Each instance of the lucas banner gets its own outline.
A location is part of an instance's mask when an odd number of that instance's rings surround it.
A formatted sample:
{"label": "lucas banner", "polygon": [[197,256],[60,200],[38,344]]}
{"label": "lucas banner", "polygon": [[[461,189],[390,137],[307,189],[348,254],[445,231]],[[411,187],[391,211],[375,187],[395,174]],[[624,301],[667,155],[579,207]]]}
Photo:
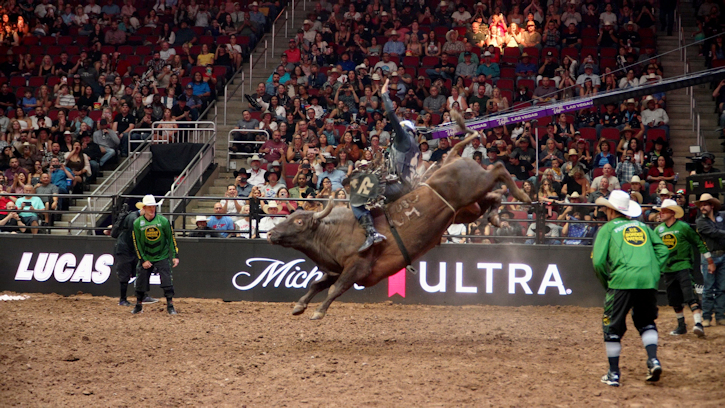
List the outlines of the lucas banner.
{"label": "lucas banner", "polygon": [[[457,305],[485,304],[514,306],[527,305],[559,305],[602,306],[604,291],[592,271],[589,247],[506,245],[450,244],[436,247],[412,265],[418,270],[416,274],[403,270],[370,289],[356,286],[341,297],[342,302],[378,302],[388,300],[406,304]],[[181,297],[216,298],[231,301],[256,301],[293,302],[303,295],[310,284],[323,276],[317,266],[297,251],[270,245],[266,242],[228,239],[202,239],[182,238],[178,240],[180,265],[173,270],[176,294]],[[99,236],[65,237],[61,240],[47,236],[2,238],[3,255],[0,259],[0,290],[28,293],[54,293],[69,295],[81,292],[95,295],[118,296],[118,283],[114,267],[113,239]],[[161,295],[161,290],[153,288],[160,281],[152,277],[152,294]],[[321,301],[325,295],[323,291],[314,301]]]}

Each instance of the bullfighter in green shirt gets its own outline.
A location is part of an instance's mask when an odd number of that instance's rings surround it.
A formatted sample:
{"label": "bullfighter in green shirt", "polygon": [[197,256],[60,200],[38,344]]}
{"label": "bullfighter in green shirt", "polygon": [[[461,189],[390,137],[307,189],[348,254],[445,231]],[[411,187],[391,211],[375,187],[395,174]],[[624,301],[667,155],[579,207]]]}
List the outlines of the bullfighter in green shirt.
{"label": "bullfighter in green shirt", "polygon": [[176,267],[179,262],[177,255],[178,251],[172,227],[167,219],[161,215],[156,215],[157,203],[152,195],[146,195],[142,201],[144,214],[135,220],[133,226],[133,241],[139,261],[137,268],[136,290],[137,302],[132,312],[133,314],[142,313],[142,302],[149,289],[149,280],[152,272],[158,272],[161,279],[161,287],[167,300],[167,312],[171,315],[177,314],[173,304],[174,287],[171,272],[171,266]]}
{"label": "bullfighter in green shirt", "polygon": [[684,216],[684,210],[673,200],[667,199],[662,202],[661,207],[655,207],[660,213],[661,224],[654,229],[669,250],[668,258],[662,270],[666,288],[669,305],[673,307],[677,317],[678,327],[669,334],[674,335],[681,335],[687,332],[683,310],[683,304],[687,303],[692,311],[695,324],[693,332],[699,337],[704,337],[704,329],[702,323],[702,312],[697,295],[694,290],[691,276],[693,268],[693,248],[697,248],[702,253],[709,263],[713,263],[712,257],[703,240],[689,225],[678,219]]}
{"label": "bullfighter in green shirt", "polygon": [[648,372],[646,379],[651,382],[658,381],[663,370],[657,356],[658,333],[655,322],[658,312],[656,295],[660,276],[660,270],[667,258],[668,250],[657,235],[643,223],[626,217],[639,217],[642,211],[638,203],[630,200],[629,194],[620,190],[613,190],[608,199],[601,197],[596,200],[595,205],[606,207],[605,212],[609,221],[598,231],[593,247],[592,258],[595,273],[607,291],[605,299],[603,319],[603,330],[607,356],[609,361],[609,372],[601,378],[603,382],[611,386],[620,386],[619,356],[621,351],[621,339],[626,331],[626,314],[631,310],[634,324],[640,334],[648,356],[647,362]]}

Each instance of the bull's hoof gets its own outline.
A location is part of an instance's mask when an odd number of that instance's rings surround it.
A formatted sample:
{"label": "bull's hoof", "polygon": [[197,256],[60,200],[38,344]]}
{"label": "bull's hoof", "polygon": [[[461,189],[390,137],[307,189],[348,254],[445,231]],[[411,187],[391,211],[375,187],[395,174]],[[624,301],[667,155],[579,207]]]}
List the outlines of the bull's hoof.
{"label": "bull's hoof", "polygon": [[319,312],[317,311],[313,313],[312,317],[310,317],[310,320],[321,320],[325,315],[325,313]]}
{"label": "bull's hoof", "polygon": [[308,307],[301,305],[295,305],[291,314],[295,316],[302,314],[306,309]]}

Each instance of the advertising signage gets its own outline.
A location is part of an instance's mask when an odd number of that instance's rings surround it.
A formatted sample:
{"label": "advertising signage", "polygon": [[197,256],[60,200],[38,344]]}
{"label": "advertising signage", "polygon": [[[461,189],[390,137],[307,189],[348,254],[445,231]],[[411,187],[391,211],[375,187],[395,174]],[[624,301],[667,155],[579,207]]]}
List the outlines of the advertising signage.
{"label": "advertising signage", "polygon": [[[526,305],[560,305],[601,306],[604,292],[593,272],[590,259],[590,247],[450,244],[436,247],[414,263],[416,274],[403,270],[371,288],[356,286],[338,300],[350,302],[378,302],[388,300],[405,304],[458,305],[482,304],[515,306]],[[264,241],[248,241],[228,239],[183,239],[178,240],[181,264],[173,271],[176,294],[181,297],[214,298],[230,300],[295,302],[303,295],[311,283],[322,277],[323,272],[312,262],[297,251],[270,245]],[[0,261],[0,290],[31,293],[54,293],[69,295],[80,292],[118,297],[118,282],[114,269],[113,240],[103,236],[66,237],[62,240],[41,236],[2,238],[3,255]],[[324,291],[313,300],[320,301],[326,296]],[[152,295],[153,285],[161,283],[152,277]]]}

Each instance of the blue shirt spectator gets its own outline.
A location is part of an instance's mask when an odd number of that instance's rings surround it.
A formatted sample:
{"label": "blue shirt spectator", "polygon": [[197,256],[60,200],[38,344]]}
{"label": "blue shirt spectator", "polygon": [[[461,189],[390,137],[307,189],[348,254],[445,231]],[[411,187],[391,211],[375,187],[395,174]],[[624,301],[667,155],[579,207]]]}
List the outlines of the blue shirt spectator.
{"label": "blue shirt spectator", "polygon": [[[395,37],[386,42],[383,48],[383,52],[391,54],[393,56],[404,56],[406,49],[405,44],[397,40],[397,34],[395,34]],[[392,32],[395,33],[395,31]]]}
{"label": "blue shirt spectator", "polygon": [[119,6],[113,3],[113,0],[109,0],[107,4],[103,6],[101,10],[102,14],[107,14],[105,15],[113,16],[117,15],[121,13]]}
{"label": "blue shirt spectator", "polygon": [[319,189],[324,178],[329,178],[332,184],[332,190],[336,191],[343,188],[342,182],[347,175],[342,171],[335,168],[335,163],[332,159],[328,159],[325,166],[325,170],[318,177],[318,183],[317,187]]}
{"label": "blue shirt spectator", "polygon": [[[235,230],[234,222],[231,217],[223,215],[221,216],[210,216],[207,222],[207,226],[215,230],[220,231],[231,231]],[[229,236],[229,232],[218,232],[219,236],[225,238]],[[215,212],[217,212],[216,205],[220,206],[219,210],[222,211],[222,206],[219,203],[215,204]]]}
{"label": "blue shirt spectator", "polygon": [[193,82],[189,83],[192,84],[193,88],[193,95],[198,96],[211,92],[209,85],[205,82],[201,81],[200,83]]}

